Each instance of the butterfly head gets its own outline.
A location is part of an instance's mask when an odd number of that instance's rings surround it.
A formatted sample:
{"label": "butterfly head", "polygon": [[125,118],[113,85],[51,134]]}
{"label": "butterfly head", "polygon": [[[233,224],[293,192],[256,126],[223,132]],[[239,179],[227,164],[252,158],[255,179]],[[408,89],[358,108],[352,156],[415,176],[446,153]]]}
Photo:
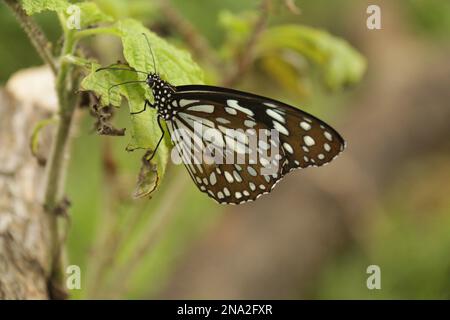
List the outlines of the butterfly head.
{"label": "butterfly head", "polygon": [[163,82],[160,77],[159,74],[155,73],[149,73],[147,77],[146,82],[149,87],[153,89],[154,88],[158,86],[163,84]]}

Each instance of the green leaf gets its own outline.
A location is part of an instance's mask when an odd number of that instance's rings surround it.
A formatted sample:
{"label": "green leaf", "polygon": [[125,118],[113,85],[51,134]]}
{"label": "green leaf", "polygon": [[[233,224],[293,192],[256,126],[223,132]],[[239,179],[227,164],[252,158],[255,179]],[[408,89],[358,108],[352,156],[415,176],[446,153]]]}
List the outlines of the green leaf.
{"label": "green leaf", "polygon": [[51,11],[67,13],[66,11],[70,6],[74,6],[78,7],[80,15],[80,23],[81,27],[86,27],[95,24],[103,22],[112,22],[113,18],[105,13],[98,7],[96,3],[92,2],[85,2],[73,3],[73,4],[66,0],[22,0],[22,4],[24,9],[28,15],[32,15],[47,10]]}
{"label": "green leaf", "polygon": [[[148,98],[148,90],[143,86],[138,83],[118,86],[110,90],[111,86],[130,81],[136,81],[140,79],[136,73],[124,71],[104,71],[94,72],[101,66],[93,62],[91,69],[91,73],[83,79],[81,86],[82,90],[90,90],[100,97],[100,104],[103,105],[121,106],[122,96],[127,100],[130,110],[139,111],[143,109],[145,99]],[[131,151],[137,149],[149,149],[154,150],[159,139],[162,134],[158,126],[156,118],[156,110],[147,108],[146,112],[143,112],[137,115],[131,115],[131,141],[126,150]],[[150,194],[157,186],[161,178],[164,174],[169,152],[169,143],[167,140],[160,145],[152,162],[144,161],[139,176],[137,188],[136,186],[135,196],[142,196]],[[123,64],[116,67],[126,67]]]}
{"label": "green leaf", "polygon": [[21,0],[22,5],[24,9],[28,15],[32,15],[44,11],[48,10],[55,11],[59,12],[65,10],[71,4],[66,0]]}
{"label": "green leaf", "polygon": [[100,10],[96,3],[90,2],[84,2],[82,3],[76,4],[80,9],[81,16],[80,18],[81,26],[84,27],[90,26],[96,24],[103,22],[112,22],[113,18]]}
{"label": "green leaf", "polygon": [[293,51],[303,56],[312,64],[320,69],[324,83],[330,90],[337,90],[360,81],[366,69],[366,60],[360,53],[344,40],[333,36],[326,32],[309,27],[296,25],[283,25],[270,28],[265,31],[262,36],[256,47],[256,56],[262,57],[270,52],[288,50]]}
{"label": "green leaf", "polygon": [[[156,68],[163,78],[175,85],[198,83],[203,83],[203,73],[191,58],[188,52],[178,49],[147,29],[140,23],[131,19],[120,21],[115,26],[116,30],[115,34],[121,38],[123,46],[123,53],[129,65],[137,70],[148,72],[154,72],[152,55],[143,33],[147,36],[156,60]],[[126,71],[106,70],[94,72],[99,68],[98,64],[92,63],[91,72],[82,80],[81,89],[93,91],[99,97],[101,105],[121,106],[122,96],[127,100],[130,112],[142,111],[145,99],[151,100],[151,90],[143,83],[138,83],[118,86],[110,90],[111,86],[128,81],[145,80],[144,75]],[[131,116],[131,132],[132,138],[127,150],[142,149],[154,149],[161,135],[156,116],[156,110],[148,108],[145,112]],[[157,187],[151,183],[158,184],[164,173],[171,145],[169,136],[166,132],[166,138],[160,146],[152,162],[157,165],[156,177],[146,176],[156,174],[151,164],[144,164],[140,176],[136,194],[141,195],[148,194]]]}
{"label": "green leaf", "polygon": [[121,33],[124,50],[124,55],[129,64],[137,70],[153,72],[153,67],[152,56],[143,33],[146,35],[153,50],[157,65],[157,71],[167,80],[176,85],[198,83],[203,83],[203,73],[199,66],[194,62],[188,52],[177,48],[147,29],[138,21],[131,19],[127,19],[119,22],[118,27]]}

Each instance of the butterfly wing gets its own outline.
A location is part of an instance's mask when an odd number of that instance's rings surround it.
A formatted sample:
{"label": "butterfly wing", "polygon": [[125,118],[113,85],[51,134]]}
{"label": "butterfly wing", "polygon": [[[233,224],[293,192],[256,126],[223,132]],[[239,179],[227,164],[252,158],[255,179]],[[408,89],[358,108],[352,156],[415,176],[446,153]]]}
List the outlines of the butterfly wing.
{"label": "butterfly wing", "polygon": [[[268,193],[285,174],[296,168],[305,168],[309,166],[320,166],[331,161],[344,149],[345,143],[341,136],[332,128],[324,122],[305,112],[278,101],[240,91],[210,86],[179,86],[171,104],[178,111],[168,125],[171,136],[177,150],[188,170],[193,180],[201,191],[206,193],[220,203],[236,204],[254,200],[264,193]],[[216,146],[214,156],[216,161],[208,162],[202,156],[202,152],[212,146]],[[236,161],[244,155],[251,159],[250,154],[258,155],[257,161]],[[270,155],[265,152],[271,148],[278,148],[278,156]],[[276,138],[270,135],[270,130],[276,130],[278,134]],[[257,144],[251,144],[253,136],[257,140]],[[277,165],[271,165],[275,158]],[[179,133],[184,132],[184,139]]]}

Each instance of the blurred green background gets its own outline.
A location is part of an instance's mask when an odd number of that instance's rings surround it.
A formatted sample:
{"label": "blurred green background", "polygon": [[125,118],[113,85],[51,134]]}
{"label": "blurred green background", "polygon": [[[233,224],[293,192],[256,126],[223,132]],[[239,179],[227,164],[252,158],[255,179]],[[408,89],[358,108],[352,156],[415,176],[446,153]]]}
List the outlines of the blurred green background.
{"label": "blurred green background", "polygon": [[[271,38],[260,38],[254,64],[231,86],[273,97],[299,106],[331,123],[347,140],[349,146],[344,155],[325,168],[298,171],[286,177],[273,192],[254,203],[230,207],[218,205],[196,189],[183,167],[170,165],[159,190],[151,199],[133,200],[131,196],[139,169],[141,153],[124,151],[130,137],[100,137],[92,131],[94,120],[86,110],[79,110],[67,185],[67,193],[73,204],[70,211],[72,223],[68,241],[69,263],[79,265],[82,271],[82,290],[71,290],[71,298],[328,298],[336,299],[450,298],[450,170],[449,133],[438,121],[447,121],[440,113],[449,108],[450,2],[443,0],[377,1],[382,11],[382,30],[366,29],[366,9],[370,2],[353,0],[298,1],[299,15],[294,13],[281,1],[274,1],[268,21],[268,30],[287,24],[317,28],[345,41],[362,54],[360,61],[331,39],[321,35],[319,53],[295,52],[296,40],[288,50],[273,44],[277,41],[289,43],[289,36],[285,30]],[[113,17],[134,17],[169,41],[189,51],[204,70],[210,83],[220,85],[232,68],[237,51],[245,41],[249,26],[259,17],[259,1],[222,0],[171,1],[170,9],[189,22],[207,47],[207,52],[194,52],[187,39],[154,1],[97,0],[98,5]],[[16,70],[42,64],[9,11],[2,4],[0,12],[0,81],[3,85]],[[83,47],[106,65],[121,58],[121,48],[108,37],[96,37],[82,43]],[[43,13],[36,17],[50,39],[57,43],[60,36],[55,14]],[[370,291],[366,286],[368,265],[380,265],[382,289]],[[117,127],[129,127],[128,111],[123,107],[113,120]],[[363,70],[365,61],[368,67],[360,81],[350,69]],[[325,63],[336,57],[337,66]],[[339,81],[342,74],[349,79]]]}

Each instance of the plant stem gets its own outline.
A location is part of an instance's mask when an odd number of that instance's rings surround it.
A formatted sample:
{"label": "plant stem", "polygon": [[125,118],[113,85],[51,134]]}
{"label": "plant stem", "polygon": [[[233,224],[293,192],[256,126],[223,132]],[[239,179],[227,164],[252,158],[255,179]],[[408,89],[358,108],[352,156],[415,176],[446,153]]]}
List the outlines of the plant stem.
{"label": "plant stem", "polygon": [[55,75],[57,72],[57,67],[55,63],[53,55],[51,54],[50,47],[51,43],[47,40],[44,34],[38,25],[34,21],[31,17],[29,17],[23,9],[19,2],[15,0],[4,0],[5,4],[10,8],[18,21],[26,33],[32,44],[40,56],[43,61],[47,63]]}
{"label": "plant stem", "polygon": [[[47,168],[44,205],[49,220],[50,236],[50,250],[52,259],[50,281],[50,291],[63,292],[64,276],[63,259],[64,255],[63,244],[60,239],[57,210],[63,199],[65,183],[65,177],[67,166],[69,138],[73,115],[76,104],[76,96],[74,93],[73,85],[75,82],[75,77],[73,73],[73,66],[68,62],[61,59],[60,66],[56,79],[56,89],[59,102],[59,122],[53,143],[50,159]],[[61,56],[74,54],[76,42],[74,38],[74,31],[65,28],[64,17],[60,15],[61,24],[64,30],[65,40]]]}

